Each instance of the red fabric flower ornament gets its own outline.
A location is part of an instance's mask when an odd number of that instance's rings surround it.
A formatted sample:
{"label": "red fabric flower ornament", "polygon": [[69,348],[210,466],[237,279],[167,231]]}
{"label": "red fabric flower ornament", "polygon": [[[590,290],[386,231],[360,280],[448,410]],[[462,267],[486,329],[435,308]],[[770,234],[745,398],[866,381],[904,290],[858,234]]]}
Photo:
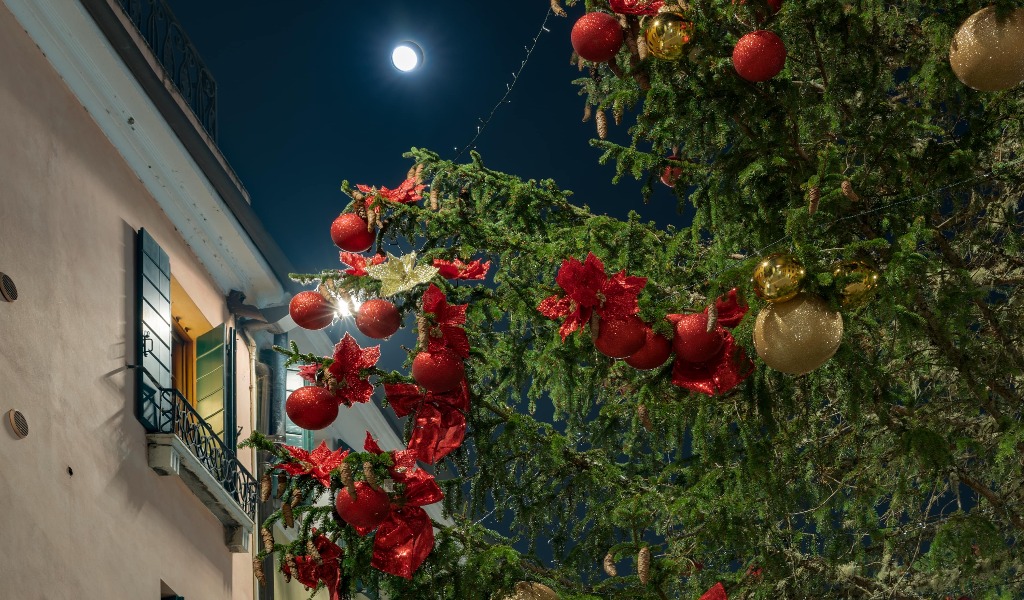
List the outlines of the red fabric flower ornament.
{"label": "red fabric flower ornament", "polygon": [[728,600],[725,588],[720,581],[710,588],[701,596],[699,600]]}
{"label": "red fabric flower ornament", "polygon": [[314,364],[304,365],[299,368],[298,375],[304,380],[314,384],[318,383],[317,380],[317,374],[321,366],[315,362]]}
{"label": "red fabric flower ornament", "polygon": [[442,291],[431,283],[423,296],[423,311],[430,322],[430,330],[428,334],[428,352],[433,353],[448,349],[463,359],[469,358],[470,345],[467,334],[461,325],[465,323],[467,304],[459,305],[450,305]]}
{"label": "red fabric flower ornament", "polygon": [[[416,453],[409,450],[391,452],[394,464],[390,469],[392,479],[403,486],[403,492],[400,498],[392,500],[392,510],[378,528],[375,538],[371,566],[386,573],[409,579],[432,551],[434,544],[433,526],[429,517],[422,507],[440,501],[443,495],[433,476],[421,469],[415,468]],[[364,447],[367,452],[378,454],[384,453],[368,431]],[[370,532],[356,528],[358,535],[365,535]]]}
{"label": "red fabric flower ornament", "polygon": [[620,14],[643,15],[655,15],[664,4],[663,0],[610,0],[610,6],[612,11]]}
{"label": "red fabric flower ornament", "polygon": [[355,276],[365,276],[368,274],[365,267],[369,266],[382,264],[386,260],[385,256],[376,253],[369,261],[361,254],[349,252],[340,252],[340,261],[351,267],[344,273]]}
{"label": "red fabric flower ornament", "polygon": [[433,266],[438,269],[439,274],[446,279],[481,280],[485,278],[491,264],[491,261],[483,262],[479,259],[466,263],[457,258],[452,261],[448,261],[441,259],[434,259]]}
{"label": "red fabric flower ornament", "polygon": [[[323,533],[315,536],[313,542],[320,557],[320,564],[310,556],[302,555],[295,558],[296,569],[295,578],[308,588],[316,588],[319,582],[323,582],[330,595],[330,600],[339,600],[340,596],[338,589],[341,578],[340,571],[340,562],[343,552],[341,548],[332,542]],[[285,562],[282,566],[282,572],[290,576],[292,575],[289,565]]]}
{"label": "red fabric flower ornament", "polygon": [[375,365],[380,356],[380,346],[362,349],[350,334],[346,333],[345,337],[335,346],[332,364],[327,369],[329,374],[333,379],[329,386],[342,403],[349,407],[354,403],[364,403],[369,401],[372,395],[373,386],[369,381],[369,377],[363,370],[371,368]]}
{"label": "red fabric flower ornament", "polygon": [[416,413],[411,437],[407,448],[416,452],[419,460],[427,464],[434,464],[462,445],[466,431],[466,421],[463,413],[469,409],[469,393],[467,384],[464,380],[462,385],[450,392],[439,394],[428,393],[414,384],[385,384],[386,397],[398,417]]}
{"label": "red fabric flower ornament", "polygon": [[356,186],[358,190],[371,196],[366,198],[365,202],[368,208],[372,203],[374,195],[389,201],[399,203],[411,203],[422,199],[420,192],[427,186],[424,184],[418,184],[414,178],[409,178],[404,181],[395,189],[390,189],[383,186],[378,190],[375,188],[361,184]]}
{"label": "red fabric flower ornament", "polygon": [[718,314],[718,325],[728,328],[732,328],[739,324],[749,309],[748,304],[740,304],[737,294],[737,289],[733,288],[726,294],[716,299],[715,304]]}
{"label": "red fabric flower ornament", "polygon": [[340,466],[350,452],[338,450],[332,452],[328,448],[326,442],[322,441],[320,445],[311,452],[294,446],[282,445],[291,456],[293,460],[277,464],[274,468],[283,471],[293,477],[304,475],[309,475],[316,479],[325,487],[330,488],[331,471]]}
{"label": "red fabric flower ornament", "polygon": [[602,261],[590,252],[583,263],[573,257],[563,261],[555,281],[565,292],[565,296],[553,295],[543,300],[538,307],[539,312],[551,319],[567,317],[560,329],[562,340],[588,322],[594,312],[604,318],[635,316],[639,311],[637,297],[646,284],[646,278],[625,275],[625,271],[621,271],[610,278],[606,275]]}

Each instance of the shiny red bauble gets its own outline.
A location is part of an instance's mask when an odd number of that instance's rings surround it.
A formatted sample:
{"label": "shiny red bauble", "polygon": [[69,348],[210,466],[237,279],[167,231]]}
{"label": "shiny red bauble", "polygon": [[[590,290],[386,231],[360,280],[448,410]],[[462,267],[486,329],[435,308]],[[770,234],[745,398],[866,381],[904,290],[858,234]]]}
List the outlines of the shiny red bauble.
{"label": "shiny red bauble", "polygon": [[716,358],[724,346],[725,338],[720,327],[714,328],[711,332],[707,332],[708,316],[706,312],[681,315],[675,323],[675,336],[672,341],[672,345],[678,357],[691,363],[702,363]]}
{"label": "shiny red bauble", "polygon": [[331,238],[336,245],[343,250],[351,252],[362,252],[368,250],[375,240],[375,234],[368,231],[368,222],[354,213],[343,213],[334,220],[331,227]]}
{"label": "shiny red bauble", "polygon": [[660,334],[656,333],[649,327],[645,330],[645,339],[644,344],[641,348],[625,359],[627,364],[637,369],[642,370],[654,369],[664,364],[671,353],[672,348],[669,340]]}
{"label": "shiny red bauble", "polygon": [[606,62],[614,57],[624,42],[624,32],[617,19],[609,14],[601,12],[593,12],[584,14],[574,25],[571,32],[571,44],[578,55],[586,60],[594,62]]}
{"label": "shiny red bauble", "polygon": [[325,388],[317,386],[305,386],[297,389],[290,394],[286,401],[285,408],[289,419],[299,427],[309,430],[317,430],[325,428],[332,424],[339,414],[339,401],[333,393]]}
{"label": "shiny red bauble", "polygon": [[600,318],[597,335],[594,339],[594,345],[602,353],[612,358],[625,358],[637,352],[644,344],[648,327],[638,316],[621,317]]}
{"label": "shiny red bauble", "polygon": [[[682,173],[682,168],[680,167],[667,166],[663,168],[660,179],[663,184],[669,187],[674,187],[677,180]],[[679,160],[679,157],[675,155],[670,155],[667,160]]]}
{"label": "shiny red bauble", "polygon": [[740,38],[733,50],[733,64],[737,72],[742,78],[752,82],[761,82],[770,79],[779,73],[784,68],[786,57],[786,50],[781,38],[773,32],[765,30],[758,30],[747,34]]}
{"label": "shiny red bauble", "polygon": [[335,306],[321,294],[315,291],[304,291],[294,295],[289,304],[289,314],[294,322],[300,327],[310,330],[317,330],[325,328],[332,323],[335,317]]}
{"label": "shiny red bauble", "polygon": [[391,504],[388,496],[384,491],[374,489],[367,483],[363,481],[355,482],[356,498],[352,497],[346,487],[339,490],[336,496],[335,507],[339,517],[349,524],[355,527],[370,530],[377,528],[391,512]]}
{"label": "shiny red bauble", "polygon": [[781,8],[784,0],[767,0],[767,5],[771,8],[773,13],[778,13]]}
{"label": "shiny red bauble", "polygon": [[384,339],[389,337],[397,331],[402,325],[402,317],[395,305],[386,300],[378,299],[371,299],[361,304],[355,318],[355,323],[358,330],[368,337],[376,339]]}
{"label": "shiny red bauble", "polygon": [[424,351],[417,354],[412,363],[412,375],[417,384],[432,393],[438,394],[450,391],[458,387],[465,377],[465,372],[462,360],[452,352],[443,350],[438,352],[428,352]]}

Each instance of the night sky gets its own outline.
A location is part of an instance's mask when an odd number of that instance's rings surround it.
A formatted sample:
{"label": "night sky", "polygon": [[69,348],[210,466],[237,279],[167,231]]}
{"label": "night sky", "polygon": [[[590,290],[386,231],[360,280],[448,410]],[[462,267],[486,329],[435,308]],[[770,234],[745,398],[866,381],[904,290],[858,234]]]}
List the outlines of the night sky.
{"label": "night sky", "polygon": [[[340,181],[396,187],[412,163],[401,155],[411,147],[426,147],[450,159],[472,139],[480,122],[506,92],[544,18],[549,3],[543,0],[499,4],[461,0],[366,2],[316,0],[286,5],[276,0],[167,0],[218,83],[218,143],[250,193],[255,211],[298,269],[309,272],[338,267],[338,254],[328,235],[329,226],[348,200],[339,190]],[[628,177],[613,187],[614,166],[597,164],[601,151],[587,142],[596,135],[593,122],[581,123],[583,100],[572,81],[582,75],[571,64],[570,26],[584,11],[578,4],[565,19],[553,15],[514,90],[476,144],[487,166],[527,178],[552,178],[575,193],[574,201],[598,212],[623,217],[632,209],[662,225],[682,225],[669,189],[658,184],[649,206],[642,203],[639,183]],[[426,65],[411,73],[400,73],[389,62],[392,47],[409,38],[425,48]],[[627,141],[625,125],[611,128],[613,140]]]}

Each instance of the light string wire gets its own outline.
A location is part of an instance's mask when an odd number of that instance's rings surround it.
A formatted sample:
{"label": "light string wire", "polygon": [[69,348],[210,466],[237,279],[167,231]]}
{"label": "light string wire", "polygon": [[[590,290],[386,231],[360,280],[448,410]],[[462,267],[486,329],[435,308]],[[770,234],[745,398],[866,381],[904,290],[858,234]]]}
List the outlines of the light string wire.
{"label": "light string wire", "polygon": [[547,24],[552,14],[552,10],[549,6],[540,28],[534,37],[531,46],[523,48],[526,50],[526,56],[517,71],[512,73],[513,78],[511,84],[506,84],[506,92],[491,110],[486,119],[478,119],[480,123],[477,127],[476,135],[472,139],[472,140],[461,149],[451,162],[457,162],[465,153],[465,152],[473,147],[481,135],[490,123],[498,109],[504,104],[511,101],[507,100],[513,90],[535,49],[543,33],[551,31],[547,28]]}

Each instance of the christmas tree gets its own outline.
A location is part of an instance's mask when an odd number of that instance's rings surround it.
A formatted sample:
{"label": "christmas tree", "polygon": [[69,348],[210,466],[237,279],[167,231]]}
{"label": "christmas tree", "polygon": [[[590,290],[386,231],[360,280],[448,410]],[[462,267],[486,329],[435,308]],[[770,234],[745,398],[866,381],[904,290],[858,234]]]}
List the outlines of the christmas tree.
{"label": "christmas tree", "polygon": [[[980,2],[773,0],[591,0],[569,3],[586,112],[596,123],[604,159],[646,186],[671,185],[691,225],[660,230],[633,212],[626,221],[593,214],[550,180],[529,180],[488,169],[479,154],[459,163],[422,149],[411,150],[413,168],[399,187],[342,186],[352,201],[330,230],[347,266],[299,277],[316,291],[291,307],[297,323],[316,328],[337,302],[363,300],[356,323],[368,336],[385,339],[404,322],[419,335],[406,369],[388,373],[375,367],[379,351],[344,338],[331,358],[284,350],[312,384],[287,406],[295,422],[315,429],[377,391],[408,424],[408,451],[382,452],[371,438],[363,452],[288,449],[257,436],[249,442],[273,455],[286,503],[270,520],[299,528],[298,541],[285,545],[264,530],[260,557],[274,552],[285,573],[343,596],[359,581],[396,598],[1020,598],[1024,591],[1024,481],[1022,244],[1020,139],[1024,129],[1024,11],[1003,0],[986,10]],[[433,522],[420,507],[441,501],[447,518]],[[614,126],[628,132],[628,145],[603,139]]]}

